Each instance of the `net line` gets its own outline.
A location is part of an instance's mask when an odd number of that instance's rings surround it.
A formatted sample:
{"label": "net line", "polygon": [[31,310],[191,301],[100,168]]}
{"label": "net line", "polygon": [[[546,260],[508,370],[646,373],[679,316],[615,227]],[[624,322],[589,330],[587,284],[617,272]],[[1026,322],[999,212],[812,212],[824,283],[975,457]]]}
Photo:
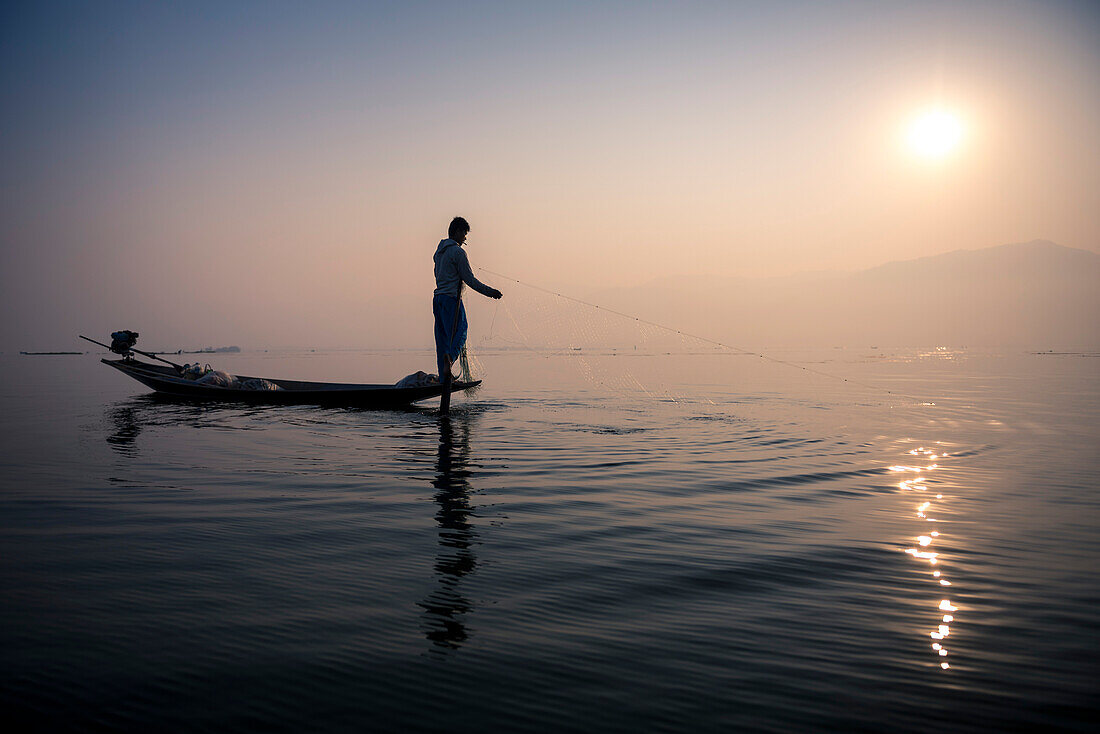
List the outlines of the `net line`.
{"label": "net line", "polygon": [[[591,313],[590,309],[569,304],[572,308],[562,308],[556,299],[532,289],[535,300],[519,299],[520,311],[513,310],[517,299],[498,301],[489,329],[482,342],[504,344],[506,349],[518,349],[550,358],[562,357],[575,367],[586,382],[620,395],[641,394],[650,400],[675,403],[714,403],[709,399],[680,391],[656,374],[648,374],[644,379],[634,372],[640,367],[631,357],[670,355],[689,347],[690,337],[679,335],[674,347],[667,342],[667,334],[650,326],[640,323],[625,331],[619,325],[620,318]],[[539,342],[524,324],[538,323],[538,337],[549,341]],[[620,357],[613,369],[609,359]]]}
{"label": "net line", "polygon": [[[517,284],[576,304],[673,334],[764,360],[771,363],[785,366],[822,377],[843,382],[869,390],[912,400],[918,402],[925,402],[921,398],[892,390],[873,384],[814,368],[795,362],[774,357],[764,353],[688,332],[559,292],[549,288],[522,281],[516,278],[482,267],[477,267],[478,270]],[[527,339],[506,307],[506,312],[526,343]]]}

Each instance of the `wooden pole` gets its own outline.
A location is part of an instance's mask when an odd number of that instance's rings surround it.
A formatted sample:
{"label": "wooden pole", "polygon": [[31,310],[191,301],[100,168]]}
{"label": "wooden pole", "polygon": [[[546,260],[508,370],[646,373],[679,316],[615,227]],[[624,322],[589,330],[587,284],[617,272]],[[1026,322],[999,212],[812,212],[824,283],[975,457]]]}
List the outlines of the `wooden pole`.
{"label": "wooden pole", "polygon": [[452,383],[453,379],[450,373],[451,368],[451,364],[448,359],[448,373],[445,377],[443,383],[443,392],[440,401],[440,414],[445,416],[449,414],[450,400]]}

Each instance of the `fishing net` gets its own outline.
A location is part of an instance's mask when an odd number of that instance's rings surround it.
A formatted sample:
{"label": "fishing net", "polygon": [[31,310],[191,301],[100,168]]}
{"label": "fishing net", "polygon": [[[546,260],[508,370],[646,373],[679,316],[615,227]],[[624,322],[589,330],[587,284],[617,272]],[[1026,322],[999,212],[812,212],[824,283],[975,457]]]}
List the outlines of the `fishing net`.
{"label": "fishing net", "polygon": [[480,351],[525,352],[560,364],[560,371],[578,375],[592,390],[613,396],[639,398],[669,402],[684,402],[697,392],[689,389],[677,357],[688,355],[731,355],[732,351],[698,338],[602,307],[570,298],[529,288],[514,288],[505,300],[497,302],[487,328],[477,341]]}
{"label": "fishing net", "polygon": [[[615,308],[615,291],[605,291],[583,299],[515,281],[518,287],[510,288],[507,298],[492,305],[478,302],[474,307],[480,312],[472,322],[470,339],[482,353],[523,353],[554,362],[550,375],[578,374],[592,392],[633,399],[643,398],[666,403],[715,403],[702,395],[720,395],[722,400],[737,399],[767,400],[790,392],[788,369],[802,370],[808,401],[820,400],[825,394],[846,384],[882,394],[897,393],[820,367],[834,360],[797,353],[779,356],[748,349],[718,339],[737,334],[737,324],[708,311],[686,314],[687,320],[716,333],[703,337],[664,325],[656,298],[640,316]],[[463,376],[482,377],[482,365],[468,350],[463,356]]]}
{"label": "fishing net", "polygon": [[460,377],[463,382],[471,382],[479,378],[474,375],[480,376],[484,372],[479,361],[475,356],[470,353],[468,344],[463,346],[459,357],[460,373]]}

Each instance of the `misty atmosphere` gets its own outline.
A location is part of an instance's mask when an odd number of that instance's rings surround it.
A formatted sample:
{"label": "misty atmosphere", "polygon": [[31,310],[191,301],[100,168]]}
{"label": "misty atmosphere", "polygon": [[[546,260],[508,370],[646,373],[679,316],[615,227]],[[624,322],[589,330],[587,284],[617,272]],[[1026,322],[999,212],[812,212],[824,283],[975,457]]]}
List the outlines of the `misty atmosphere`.
{"label": "misty atmosphere", "polygon": [[39,0],[0,6],[0,707],[12,731],[492,733],[1090,732],[1100,714],[1100,215],[1100,3],[1090,0],[597,0],[90,2]]}
{"label": "misty atmosphere", "polygon": [[593,299],[605,305],[706,337],[752,345],[860,346],[945,345],[956,347],[1012,347],[1096,350],[1100,343],[1100,254],[1038,241],[976,250],[963,250],[908,261],[894,262],[855,273],[794,276],[774,279],[694,278],[664,278],[642,286],[596,294]]}
{"label": "misty atmosphere", "polygon": [[[975,250],[962,250],[913,260],[893,262],[853,273],[812,273],[770,278],[742,278],[715,276],[666,276],[634,287],[581,289],[567,295],[699,337],[748,348],[785,347],[949,346],[1097,351],[1100,347],[1100,254],[1040,240]],[[74,348],[66,328],[103,335],[123,326],[146,334],[145,347],[169,350],[199,348],[190,344],[171,344],[167,335],[192,333],[197,327],[187,322],[204,315],[210,332],[246,345],[246,349],[291,348],[428,348],[431,338],[431,317],[419,295],[403,295],[343,313],[327,312],[317,304],[255,301],[217,316],[201,303],[190,304],[180,312],[159,302],[150,309],[129,310],[120,305],[93,324],[94,307],[78,316],[46,312],[9,325],[8,343],[23,349]],[[468,307],[480,317],[472,330],[472,344],[487,347],[555,348],[571,345],[615,347],[631,344],[634,335],[625,321],[623,333],[599,341],[583,334],[584,309],[564,300],[557,306],[575,313],[567,323],[525,313],[523,301],[531,296],[524,286],[497,278],[513,298],[499,307],[473,300]],[[522,320],[513,327],[492,309],[501,308]],[[555,286],[534,278],[524,281],[542,288]]]}
{"label": "misty atmosphere", "polygon": [[[853,273],[810,273],[770,278],[707,276],[667,276],[632,287],[580,289],[566,295],[707,339],[749,348],[782,347],[951,346],[1095,351],[1100,348],[1100,254],[1039,240],[976,250],[963,250],[912,260],[893,262]],[[194,302],[181,310],[159,300],[149,308],[129,309],[122,303],[93,322],[94,305],[79,314],[59,314],[48,307],[24,320],[9,321],[7,342],[25,350],[73,348],[72,330],[102,335],[124,326],[146,334],[145,346],[168,350],[199,348],[192,343],[172,344],[170,335],[196,332],[196,318],[225,340],[246,344],[245,349],[292,348],[335,348],[416,349],[431,346],[431,316],[420,295],[405,294],[381,301],[364,294],[369,303],[344,312],[328,311],[318,303],[248,301],[229,312],[212,313],[208,304]],[[583,313],[566,323],[552,323],[534,313],[524,316],[525,286],[497,278],[518,304],[496,306],[473,300],[468,307],[480,317],[472,332],[472,344],[491,348],[509,345],[486,337],[491,322],[495,335],[525,348],[553,348],[583,343],[586,347],[621,346],[634,338],[625,322],[623,334],[598,343],[583,335]],[[492,309],[501,308],[522,320],[513,328]],[[535,277],[523,281],[542,288],[555,286]],[[104,297],[114,300],[130,292],[124,287]],[[562,309],[576,311],[578,307],[563,300]]]}
{"label": "misty atmosphere", "polygon": [[[1069,253],[1036,255],[1037,272],[1012,274],[1031,263],[993,248],[1040,238],[1077,251],[1100,252],[1094,191],[1100,190],[1100,94],[1096,80],[1095,15],[1069,3],[755,4],[743,14],[715,2],[638,8],[570,3],[559,9],[486,3],[471,11],[433,2],[390,12],[332,4],[270,12],[258,4],[211,5],[204,11],[124,3],[110,12],[68,2],[9,6],[0,25],[0,94],[7,126],[0,144],[0,338],[6,351],[72,348],[76,334],[134,328],[159,349],[235,343],[245,348],[430,348],[431,256],[451,217],[463,214],[473,225],[466,248],[474,265],[580,298],[604,298],[672,326],[752,345],[892,343],[1095,347],[1094,290]],[[981,252],[992,279],[965,258],[923,261],[961,250]]]}

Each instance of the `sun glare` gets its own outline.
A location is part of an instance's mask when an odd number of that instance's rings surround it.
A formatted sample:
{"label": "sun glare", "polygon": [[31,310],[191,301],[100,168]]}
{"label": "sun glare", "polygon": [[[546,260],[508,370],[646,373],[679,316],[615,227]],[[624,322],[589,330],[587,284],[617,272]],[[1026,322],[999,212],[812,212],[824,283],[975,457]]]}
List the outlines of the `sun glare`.
{"label": "sun glare", "polygon": [[963,123],[957,115],[942,109],[936,109],[924,113],[915,118],[909,125],[907,139],[910,149],[916,154],[926,158],[939,159],[946,157],[957,148],[963,137]]}

